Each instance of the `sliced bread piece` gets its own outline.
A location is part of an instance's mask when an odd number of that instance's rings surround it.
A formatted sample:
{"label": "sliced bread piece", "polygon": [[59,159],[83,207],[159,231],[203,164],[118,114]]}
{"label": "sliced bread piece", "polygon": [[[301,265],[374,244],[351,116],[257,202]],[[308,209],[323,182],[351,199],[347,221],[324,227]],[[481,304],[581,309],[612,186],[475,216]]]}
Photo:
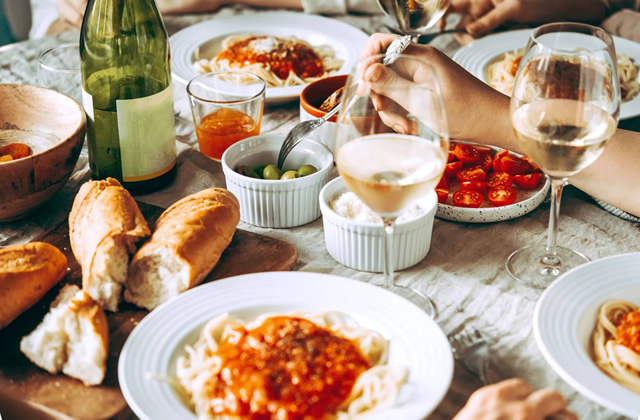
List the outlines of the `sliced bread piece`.
{"label": "sliced bread piece", "polygon": [[60,372],[80,380],[86,385],[96,385],[102,382],[105,375],[108,350],[108,326],[106,316],[100,305],[81,289],[74,285],[65,285],[52,304],[50,310],[45,316],[42,322],[29,334],[21,339],[20,350],[35,364],[53,374]]}

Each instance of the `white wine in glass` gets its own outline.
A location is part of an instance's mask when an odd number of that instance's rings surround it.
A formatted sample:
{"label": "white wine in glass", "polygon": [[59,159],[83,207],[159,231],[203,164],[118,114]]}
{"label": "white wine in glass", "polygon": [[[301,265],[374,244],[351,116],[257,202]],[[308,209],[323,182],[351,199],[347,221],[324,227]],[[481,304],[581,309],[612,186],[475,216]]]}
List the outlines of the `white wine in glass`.
{"label": "white wine in glass", "polygon": [[556,245],[559,212],[562,189],[570,177],[576,174],[594,162],[602,153],[606,145],[615,133],[619,116],[620,94],[615,50],[611,36],[600,28],[578,23],[553,23],[534,29],[518,70],[511,100],[511,118],[517,139],[523,150],[542,170],[551,180],[551,205],[547,244],[527,247],[517,250],[509,256],[506,265],[508,271],[516,280],[533,287],[544,289],[561,274],[576,266],[588,261],[587,257],[574,250]]}
{"label": "white wine in glass", "polygon": [[[435,308],[429,298],[420,291],[394,284],[393,257],[393,234],[396,217],[430,194],[434,194],[434,189],[442,174],[448,157],[449,143],[446,116],[435,73],[430,64],[418,57],[400,55],[398,59],[387,67],[381,64],[383,55],[366,58],[358,62],[348,79],[342,99],[343,104],[336,125],[336,140],[337,146],[336,163],[339,171],[349,189],[382,218],[385,234],[384,287],[408,299],[433,316]],[[378,71],[391,78],[391,83],[371,83],[371,74]]]}
{"label": "white wine in glass", "polygon": [[400,31],[407,35],[411,35],[414,39],[423,34],[440,20],[448,8],[451,0],[377,0],[380,6],[386,15],[390,16],[397,24]]}

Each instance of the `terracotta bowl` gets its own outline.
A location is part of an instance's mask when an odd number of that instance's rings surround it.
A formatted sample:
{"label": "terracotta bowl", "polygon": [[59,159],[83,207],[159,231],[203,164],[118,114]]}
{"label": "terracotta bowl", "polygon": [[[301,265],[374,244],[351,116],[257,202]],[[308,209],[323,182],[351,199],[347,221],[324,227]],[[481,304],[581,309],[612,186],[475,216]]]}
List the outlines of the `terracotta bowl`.
{"label": "terracotta bowl", "polygon": [[82,148],[86,130],[86,117],[82,106],[69,97],[53,90],[35,86],[14,84],[0,84],[0,147],[13,142],[23,143],[31,148],[32,154],[28,157],[0,163],[0,222],[12,221],[26,216],[52,196],[66,183],[75,166]]}

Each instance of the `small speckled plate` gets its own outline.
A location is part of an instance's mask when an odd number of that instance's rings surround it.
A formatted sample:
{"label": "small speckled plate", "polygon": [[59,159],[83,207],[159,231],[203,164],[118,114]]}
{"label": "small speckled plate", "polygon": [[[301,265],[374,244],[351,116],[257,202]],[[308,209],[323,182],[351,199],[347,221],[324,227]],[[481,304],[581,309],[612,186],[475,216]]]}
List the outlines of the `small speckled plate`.
{"label": "small speckled plate", "polygon": [[[550,183],[549,179],[545,177],[545,182],[540,184],[536,189],[530,190],[524,190],[514,186],[517,192],[516,202],[510,205],[498,207],[494,206],[485,199],[480,208],[468,208],[458,207],[451,204],[438,204],[436,217],[452,221],[470,223],[487,223],[503,221],[513,219],[524,215],[532,211],[540,205],[545,199],[548,193],[550,187]],[[450,192],[447,203],[452,203],[452,194],[459,189],[458,180],[450,182],[449,188]],[[475,143],[456,140],[452,142],[475,145]],[[504,149],[494,146],[490,146],[494,151],[492,154]],[[521,156],[520,154],[510,151],[510,153],[516,156]]]}

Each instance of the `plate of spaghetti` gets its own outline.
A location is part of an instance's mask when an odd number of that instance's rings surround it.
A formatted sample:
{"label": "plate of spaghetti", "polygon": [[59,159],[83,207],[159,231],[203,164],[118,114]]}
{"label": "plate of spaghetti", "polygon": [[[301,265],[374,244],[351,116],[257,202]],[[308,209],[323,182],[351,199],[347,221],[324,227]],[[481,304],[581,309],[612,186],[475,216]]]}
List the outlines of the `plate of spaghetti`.
{"label": "plate of spaghetti", "polygon": [[[458,50],[453,57],[456,62],[483,81],[503,93],[510,95],[515,81],[516,72],[530,35],[531,30],[526,29],[499,33],[479,39]],[[614,36],[614,43],[616,48],[622,100],[620,114],[620,119],[632,118],[640,115],[640,44],[626,39]]]}
{"label": "plate of spaghetti", "polygon": [[336,276],[299,272],[271,272],[232,277],[203,285],[181,295],[153,311],[133,330],[122,350],[118,366],[119,382],[127,403],[139,418],[221,419],[272,418],[348,419],[367,414],[368,419],[423,419],[436,408],[450,387],[453,371],[453,358],[447,339],[435,322],[417,307],[393,293],[366,283]]}
{"label": "plate of spaghetti", "polygon": [[605,258],[588,263],[569,271],[556,280],[541,296],[534,311],[534,332],[537,343],[544,357],[559,375],[579,392],[599,404],[626,416],[638,418],[640,412],[640,253],[630,253]]}
{"label": "plate of spaghetti", "polygon": [[185,84],[198,75],[206,72],[233,69],[251,72],[263,78],[267,84],[266,99],[268,103],[282,103],[296,99],[306,84],[318,79],[338,74],[348,74],[369,37],[363,31],[337,20],[319,16],[292,12],[264,12],[250,15],[240,15],[205,21],[179,31],[170,38],[172,53],[172,71],[177,80]]}

